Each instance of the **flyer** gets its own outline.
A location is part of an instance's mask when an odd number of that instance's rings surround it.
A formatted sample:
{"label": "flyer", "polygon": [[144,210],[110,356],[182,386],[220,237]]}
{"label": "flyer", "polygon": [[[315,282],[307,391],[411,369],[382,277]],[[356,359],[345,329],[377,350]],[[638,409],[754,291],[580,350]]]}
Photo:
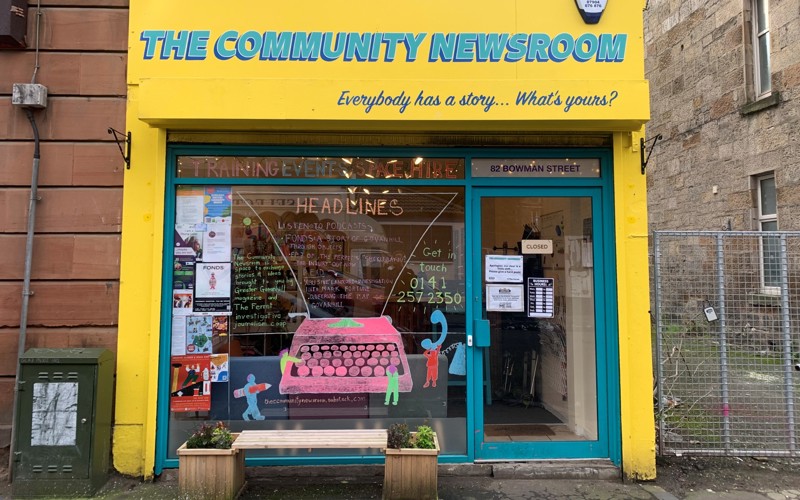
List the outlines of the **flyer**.
{"label": "flyer", "polygon": [[485,266],[485,282],[516,283],[523,283],[523,256],[493,255],[486,255]]}
{"label": "flyer", "polygon": [[208,316],[188,316],[186,319],[186,344],[185,348],[187,354],[211,354],[212,350],[212,317]]}
{"label": "flyer", "polygon": [[211,380],[210,355],[187,355],[183,356],[172,356],[170,363],[171,376],[170,381],[170,411],[175,412],[206,411],[210,410],[211,396]]}
{"label": "flyer", "polygon": [[516,312],[525,312],[523,296],[524,294],[524,289],[523,285],[510,285],[506,284],[492,285],[486,285],[486,311]]}
{"label": "flyer", "polygon": [[211,355],[211,363],[210,367],[211,371],[211,382],[227,382],[229,378],[229,355],[225,353]]}
{"label": "flyer", "polygon": [[182,257],[191,257],[197,260],[202,260],[202,251],[203,233],[204,225],[200,224],[176,224],[174,236],[174,251],[172,255]]}
{"label": "flyer", "polygon": [[186,355],[186,316],[173,316],[172,321],[171,352],[173,356]]}
{"label": "flyer", "polygon": [[184,255],[186,256],[174,256],[173,263],[173,290],[189,290],[193,289],[194,282],[195,256]]}
{"label": "flyer", "polygon": [[192,290],[178,289],[180,290],[173,290],[173,316],[185,316],[191,314],[193,310],[193,294]]}
{"label": "flyer", "polygon": [[176,215],[175,224],[195,224],[203,222],[204,208],[204,192],[202,188],[178,188],[176,195]]}
{"label": "flyer", "polygon": [[232,267],[230,261],[221,263],[197,263],[195,273],[194,298],[193,312],[231,315],[231,271]]}
{"label": "flyer", "polygon": [[231,262],[231,226],[227,224],[210,223],[206,225],[206,230],[203,234],[202,250],[204,262]]}
{"label": "flyer", "polygon": [[232,219],[232,188],[229,186],[209,186],[205,187],[204,206],[205,223],[222,223],[230,226]]}
{"label": "flyer", "polygon": [[212,334],[214,338],[227,336],[229,331],[229,316],[212,316]]}

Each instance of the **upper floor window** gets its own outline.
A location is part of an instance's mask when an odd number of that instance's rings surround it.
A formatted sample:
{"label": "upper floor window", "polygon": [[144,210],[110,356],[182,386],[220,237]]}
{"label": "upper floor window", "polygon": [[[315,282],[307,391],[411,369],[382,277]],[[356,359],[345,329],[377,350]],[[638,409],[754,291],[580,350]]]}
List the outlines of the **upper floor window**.
{"label": "upper floor window", "polygon": [[768,8],[768,0],[751,0],[752,31],[753,80],[755,97],[759,98],[771,92],[770,39]]}

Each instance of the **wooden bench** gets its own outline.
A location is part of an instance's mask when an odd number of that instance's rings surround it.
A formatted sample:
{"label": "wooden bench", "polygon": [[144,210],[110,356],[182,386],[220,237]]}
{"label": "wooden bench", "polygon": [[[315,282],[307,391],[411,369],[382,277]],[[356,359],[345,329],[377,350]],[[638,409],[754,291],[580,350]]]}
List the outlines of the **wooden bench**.
{"label": "wooden bench", "polygon": [[238,450],[257,449],[318,449],[322,448],[333,449],[355,449],[370,448],[385,449],[387,445],[387,429],[359,429],[319,430],[310,429],[306,430],[245,430],[239,433],[231,447]]}

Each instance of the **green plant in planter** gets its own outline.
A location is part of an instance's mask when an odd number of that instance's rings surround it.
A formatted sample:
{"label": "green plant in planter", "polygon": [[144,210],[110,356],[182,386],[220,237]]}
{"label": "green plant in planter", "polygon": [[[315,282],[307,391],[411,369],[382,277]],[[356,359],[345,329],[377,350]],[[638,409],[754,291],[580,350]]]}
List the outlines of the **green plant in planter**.
{"label": "green plant in planter", "polygon": [[403,423],[394,423],[389,426],[388,430],[387,447],[398,449],[411,447],[410,442],[411,441],[410,434],[407,424]]}
{"label": "green plant in planter", "polygon": [[421,449],[435,449],[434,434],[433,430],[430,426],[424,425],[420,425],[417,429],[415,436],[414,447]]}
{"label": "green plant in planter", "polygon": [[229,429],[221,420],[214,425],[203,424],[186,440],[186,448],[203,448],[230,449],[233,442],[233,437]]}

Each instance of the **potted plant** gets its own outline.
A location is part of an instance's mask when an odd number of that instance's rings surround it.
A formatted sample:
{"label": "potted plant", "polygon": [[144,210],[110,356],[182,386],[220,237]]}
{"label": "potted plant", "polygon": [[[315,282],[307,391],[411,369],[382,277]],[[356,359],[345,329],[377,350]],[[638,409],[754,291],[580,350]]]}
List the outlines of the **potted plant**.
{"label": "potted plant", "polygon": [[406,424],[391,424],[388,430],[387,437],[387,447],[385,451],[385,465],[383,495],[383,499],[436,499],[438,487],[438,456],[440,449],[436,434],[431,427],[424,425],[419,426],[416,432],[410,433]]}
{"label": "potted plant", "polygon": [[213,425],[203,424],[176,450],[179,457],[179,485],[181,493],[189,498],[216,499],[222,500],[235,499],[244,487],[244,453],[232,448],[232,444],[236,437],[222,421]]}

